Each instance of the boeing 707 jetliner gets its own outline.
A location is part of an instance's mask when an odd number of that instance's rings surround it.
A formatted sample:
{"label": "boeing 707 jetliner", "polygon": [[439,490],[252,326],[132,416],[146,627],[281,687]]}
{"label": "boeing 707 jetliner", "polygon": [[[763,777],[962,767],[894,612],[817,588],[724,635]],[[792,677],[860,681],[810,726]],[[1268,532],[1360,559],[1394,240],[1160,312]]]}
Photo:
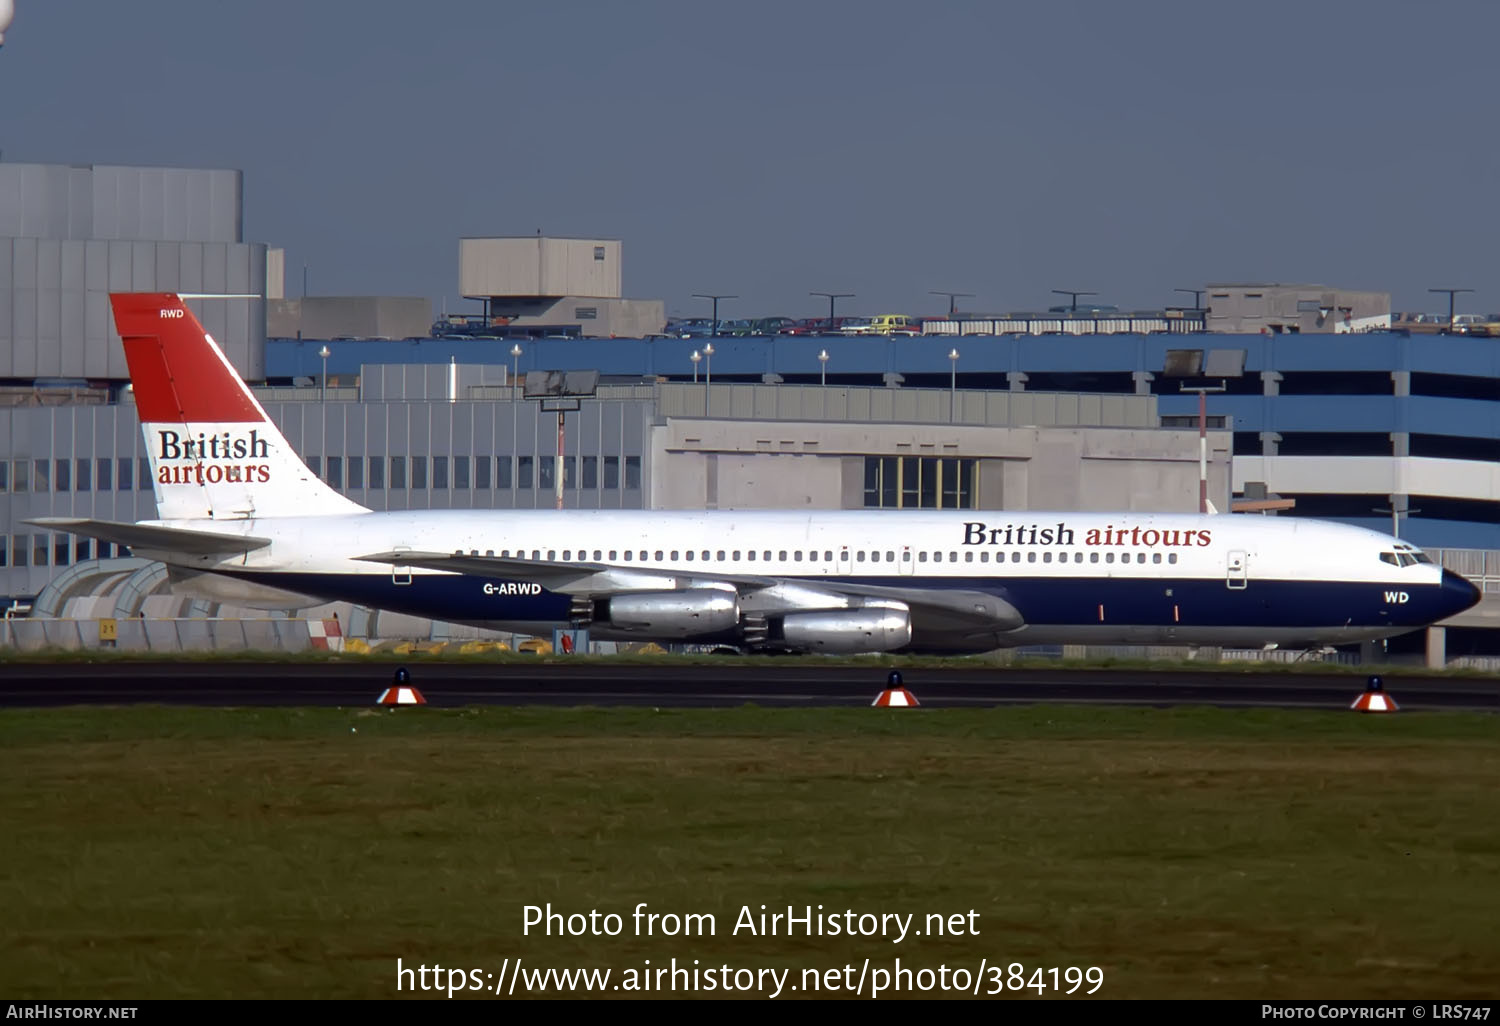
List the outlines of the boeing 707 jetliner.
{"label": "boeing 707 jetliner", "polygon": [[585,625],[597,639],[721,644],[761,651],[973,653],[1006,646],[1065,643],[1313,646],[1384,638],[1435,623],[1477,603],[1477,589],[1411,545],[1369,530],[1318,520],[1259,516],[973,510],[745,511],[368,510],[328,487],[299,459],[193,314],[175,294],[114,294],[115,325],[123,340],[153,477],[158,518],[134,524],[52,516],[31,523],[114,542],[168,566],[174,587],[243,607],[288,608],[339,600],[436,619],[535,634]]}

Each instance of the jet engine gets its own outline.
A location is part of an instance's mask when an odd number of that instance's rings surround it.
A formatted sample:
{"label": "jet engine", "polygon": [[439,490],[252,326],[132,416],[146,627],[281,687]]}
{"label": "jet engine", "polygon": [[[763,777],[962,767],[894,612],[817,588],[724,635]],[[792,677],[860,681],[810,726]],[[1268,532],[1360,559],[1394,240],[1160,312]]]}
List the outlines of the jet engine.
{"label": "jet engine", "polygon": [[867,605],[860,608],[805,612],[788,614],[781,621],[781,640],[790,649],[841,654],[852,654],[891,651],[908,645],[913,637],[909,609],[899,605],[885,606]]}
{"label": "jet engine", "polygon": [[594,622],[609,629],[658,637],[685,638],[718,633],[734,628],[739,620],[739,602],[734,592],[700,588],[676,591],[617,595],[595,600]]}

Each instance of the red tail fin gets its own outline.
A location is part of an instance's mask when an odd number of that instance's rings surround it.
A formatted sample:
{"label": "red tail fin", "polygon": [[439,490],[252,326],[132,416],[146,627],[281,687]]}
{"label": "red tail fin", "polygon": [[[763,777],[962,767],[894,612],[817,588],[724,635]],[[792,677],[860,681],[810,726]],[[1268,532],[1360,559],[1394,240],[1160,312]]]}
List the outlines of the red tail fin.
{"label": "red tail fin", "polygon": [[142,423],[255,422],[266,420],[265,415],[240,378],[215,345],[206,344],[207,335],[196,317],[176,294],[167,293],[110,294],[117,329],[122,338]]}

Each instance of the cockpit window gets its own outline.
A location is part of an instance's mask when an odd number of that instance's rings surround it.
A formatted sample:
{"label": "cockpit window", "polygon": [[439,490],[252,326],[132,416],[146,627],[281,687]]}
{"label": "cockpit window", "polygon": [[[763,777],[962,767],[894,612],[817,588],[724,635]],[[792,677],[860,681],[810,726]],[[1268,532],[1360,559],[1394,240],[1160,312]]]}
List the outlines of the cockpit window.
{"label": "cockpit window", "polygon": [[1381,561],[1394,566],[1399,566],[1400,564],[1394,552],[1381,552],[1379,557]]}
{"label": "cockpit window", "polygon": [[1415,551],[1411,553],[1417,563],[1426,564],[1432,564],[1433,560],[1426,553],[1419,551]]}

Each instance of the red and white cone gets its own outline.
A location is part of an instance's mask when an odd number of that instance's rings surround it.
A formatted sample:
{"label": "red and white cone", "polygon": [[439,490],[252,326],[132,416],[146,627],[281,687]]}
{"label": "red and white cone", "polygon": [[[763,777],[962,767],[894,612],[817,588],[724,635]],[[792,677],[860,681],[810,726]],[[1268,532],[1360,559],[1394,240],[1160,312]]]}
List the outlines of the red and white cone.
{"label": "red and white cone", "polygon": [[409,686],[387,688],[379,698],[377,704],[386,706],[427,704],[419,689]]}
{"label": "red and white cone", "polygon": [[1398,705],[1384,690],[1383,680],[1378,676],[1371,676],[1368,680],[1366,690],[1359,695],[1350,706],[1351,710],[1375,713],[1389,713],[1398,711]]}
{"label": "red and white cone", "polygon": [[911,691],[903,687],[883,690],[872,703],[872,707],[919,707],[919,702]]}

